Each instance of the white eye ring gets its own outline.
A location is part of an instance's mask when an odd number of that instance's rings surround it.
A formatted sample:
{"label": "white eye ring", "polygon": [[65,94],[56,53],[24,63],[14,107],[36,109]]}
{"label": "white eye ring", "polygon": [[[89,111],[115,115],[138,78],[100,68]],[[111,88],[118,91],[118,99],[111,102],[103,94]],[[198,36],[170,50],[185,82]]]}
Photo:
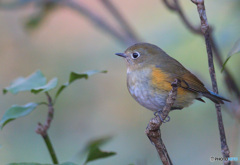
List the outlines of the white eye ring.
{"label": "white eye ring", "polygon": [[138,59],[136,58],[140,57],[140,53],[138,52],[133,52],[131,55],[132,60],[133,59]]}

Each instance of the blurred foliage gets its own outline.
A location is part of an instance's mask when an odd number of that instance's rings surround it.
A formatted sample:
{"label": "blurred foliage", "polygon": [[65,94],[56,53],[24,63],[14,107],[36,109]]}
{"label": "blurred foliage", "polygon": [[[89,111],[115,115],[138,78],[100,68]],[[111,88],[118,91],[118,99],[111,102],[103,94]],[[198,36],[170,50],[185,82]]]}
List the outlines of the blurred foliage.
{"label": "blurred foliage", "polygon": [[41,1],[36,3],[37,7],[41,10],[29,17],[25,24],[25,26],[27,29],[28,30],[33,30],[40,26],[46,18],[56,7],[56,3],[54,2],[49,1],[45,0],[46,1]]}
{"label": "blurred foliage", "polygon": [[25,91],[30,91],[35,89],[36,88],[40,88],[38,87],[45,86],[46,84],[46,79],[42,73],[39,70],[27,77],[26,78],[20,77],[13,81],[10,86],[3,89],[3,93],[6,94],[8,92],[12,92],[10,93],[17,94],[18,92]]}
{"label": "blurred foliage", "polygon": [[[56,107],[63,110],[58,111],[53,123],[53,128],[50,133],[58,150],[58,154],[63,160],[67,160],[93,137],[99,137],[109,134],[115,134],[115,138],[107,147],[117,152],[118,156],[89,163],[98,165],[113,164],[129,164],[129,162],[138,162],[135,164],[156,164],[160,162],[153,147],[143,132],[152,114],[140,106],[130,97],[125,84],[125,72],[124,63],[118,60],[113,54],[124,50],[127,46],[118,44],[114,38],[101,30],[87,18],[76,14],[63,5],[57,11],[55,6],[46,13],[44,7],[40,4],[29,5],[25,3],[5,7],[1,5],[0,22],[0,55],[1,61],[0,70],[2,87],[6,86],[13,78],[39,68],[48,76],[67,77],[71,70],[87,70],[91,68],[107,68],[110,74],[91,81],[82,81],[83,86],[78,83],[74,84],[66,93],[67,97],[59,97],[59,102]],[[137,1],[121,1],[113,0],[120,12],[130,23],[143,40],[158,45],[188,68],[189,68],[210,87],[205,47],[203,39],[190,33],[177,16],[165,8],[160,1],[147,2],[143,0]],[[196,103],[189,108],[171,113],[172,121],[163,127],[162,134],[174,163],[183,164],[209,164],[210,156],[220,156],[219,137],[216,122],[216,115],[213,104],[207,101],[207,104]],[[0,144],[2,144],[0,156],[1,163],[35,161],[45,163],[51,160],[40,138],[36,138],[36,134],[28,129],[35,129],[35,122],[46,113],[43,106],[31,116],[26,117],[27,120],[17,120],[1,132]],[[239,33],[239,0],[214,0],[205,2],[210,25],[213,25],[217,40],[223,55],[227,55],[229,50]],[[238,130],[234,129],[235,121],[223,110],[224,122],[229,145],[233,156],[239,155],[238,137],[234,136],[239,134]],[[43,94],[37,97],[26,92],[19,97],[1,96],[1,115],[4,115],[4,111],[13,103],[42,100]],[[106,10],[102,8],[101,1],[87,1],[79,0],[78,2],[83,3],[98,15],[113,24],[117,30],[116,22]],[[189,19],[197,25],[199,24],[199,18],[195,6],[189,1],[181,1],[184,10]],[[229,60],[229,68],[239,83],[239,60]],[[216,70],[221,94],[227,97],[232,97],[222,82],[223,76]],[[26,33],[26,27],[32,29],[38,29],[37,33]],[[32,146],[36,147],[36,152],[32,152]],[[226,104],[224,108],[229,108],[230,104]],[[12,9],[11,11],[3,10],[7,8]],[[74,157],[69,160],[78,159],[80,158]],[[27,2],[32,0],[19,0]],[[183,147],[186,152],[181,152]],[[61,87],[65,88],[64,83]]]}
{"label": "blurred foliage", "polygon": [[54,103],[55,101],[62,91],[67,87],[73,82],[76,80],[81,79],[88,79],[89,76],[99,73],[107,73],[107,71],[102,71],[92,70],[90,71],[89,71],[82,73],[71,72],[69,78],[68,82],[64,83],[58,90],[56,93],[55,97],[54,98]]}
{"label": "blurred foliage", "polygon": [[90,142],[89,143],[86,148],[86,149],[88,152],[87,158],[85,162],[86,165],[87,163],[98,159],[105,158],[115,155],[116,155],[116,152],[108,152],[100,150],[100,148],[99,147],[107,142],[112,138],[110,137],[106,137],[98,139],[97,139]]}
{"label": "blurred foliage", "polygon": [[0,121],[1,130],[8,122],[12,121],[20,117],[23,117],[31,113],[38,105],[39,104],[33,103],[27,103],[27,104],[23,106],[17,105],[12,105],[12,107],[7,110],[6,113],[5,113]]}
{"label": "blurred foliage", "polygon": [[221,70],[222,73],[228,61],[232,56],[232,55],[236,54],[240,52],[240,39],[238,39],[230,51],[227,58],[224,63]]}
{"label": "blurred foliage", "polygon": [[[54,89],[57,85],[58,78],[54,78],[47,83],[46,82],[46,78],[42,73],[40,70],[36,71],[36,72],[25,78],[21,77],[17,78],[16,80],[11,83],[11,85],[3,90],[4,94],[8,92],[15,94],[19,92],[26,91],[30,91],[35,94],[42,92],[46,93],[50,97],[48,93],[51,89]],[[18,105],[14,105],[6,111],[1,120],[0,121],[0,125],[2,129],[7,123],[21,117],[25,116],[31,113],[37,106],[45,102],[43,102],[38,104],[36,103],[27,103],[26,105],[22,106]],[[99,146],[105,143],[111,139],[107,137],[105,138],[97,139],[97,140],[89,142],[89,143],[86,148],[87,151],[88,149],[88,155],[85,164],[87,164],[87,163],[95,160],[112,156],[116,154],[115,152],[108,152],[100,150]],[[99,73],[106,73],[106,71],[101,71],[91,70],[93,71],[89,71],[82,73],[71,72],[69,77],[69,81],[63,85],[58,89],[56,94],[54,100],[59,96],[61,92],[73,82],[79,79],[88,79],[89,76]],[[43,165],[45,164],[31,163],[10,163],[10,165]],[[60,165],[76,165],[73,163],[64,163]],[[47,104],[49,103],[44,103]]]}

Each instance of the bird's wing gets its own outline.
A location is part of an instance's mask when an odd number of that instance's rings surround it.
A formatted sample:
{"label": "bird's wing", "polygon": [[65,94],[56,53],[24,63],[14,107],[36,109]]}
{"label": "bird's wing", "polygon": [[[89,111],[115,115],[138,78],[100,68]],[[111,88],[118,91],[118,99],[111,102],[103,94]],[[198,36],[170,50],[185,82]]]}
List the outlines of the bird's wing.
{"label": "bird's wing", "polygon": [[[170,83],[174,81],[175,79],[179,79],[181,81],[180,86],[183,88],[194,92],[209,93],[209,91],[205,88],[203,83],[194,75],[183,66],[176,60],[172,58],[171,57],[171,61],[165,61],[163,65],[159,66],[155,66],[158,67],[163,71],[169,75],[169,81]],[[169,69],[170,68],[172,69]]]}
{"label": "bird's wing", "polygon": [[205,88],[203,83],[194,75],[190,72],[188,70],[188,72],[180,76],[175,77],[181,81],[180,86],[183,88],[194,92],[209,93],[209,91]]}

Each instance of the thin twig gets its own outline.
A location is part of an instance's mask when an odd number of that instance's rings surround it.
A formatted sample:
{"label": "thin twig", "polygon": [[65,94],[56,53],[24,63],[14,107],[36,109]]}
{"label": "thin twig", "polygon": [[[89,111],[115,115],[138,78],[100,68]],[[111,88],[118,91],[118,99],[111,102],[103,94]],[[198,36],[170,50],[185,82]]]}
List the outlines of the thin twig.
{"label": "thin twig", "polygon": [[90,21],[96,25],[101,29],[112,36],[123,44],[130,45],[132,44],[132,41],[131,41],[120,33],[112,26],[107,22],[106,23],[105,19],[100,17],[100,15],[91,11],[87,8],[80,2],[77,3],[71,0],[60,0],[59,3],[70,8],[87,17]]}
{"label": "thin twig", "polygon": [[[236,83],[236,82],[231,74],[228,69],[226,65],[224,69],[224,70],[223,74],[224,72],[224,77],[225,83],[229,90],[231,92],[235,93],[235,94],[237,97],[239,102],[240,102],[239,97],[240,99],[240,91]],[[223,65],[223,61],[221,57],[223,57],[220,51],[212,33],[211,31],[210,36],[210,38],[213,51],[215,54],[216,59],[220,67],[224,66]]]}
{"label": "thin twig", "polygon": [[36,133],[41,134],[43,137],[46,133],[47,135],[47,131],[49,128],[53,119],[54,111],[52,100],[49,94],[48,93],[47,91],[46,94],[48,102],[48,114],[44,125],[40,124],[42,123],[38,124],[37,130],[36,128]]}
{"label": "thin twig", "polygon": [[[68,7],[77,12],[83,15],[89,20],[102,30],[109,34],[121,43],[125,45],[131,45],[139,41],[138,37],[134,33],[134,32],[123,18],[119,12],[116,9],[109,1],[104,2],[105,4],[114,16],[120,23],[124,31],[122,32],[126,34],[127,35],[124,35],[118,31],[108,22],[98,14],[84,6],[80,1],[76,2],[72,0],[45,0],[45,1],[62,5]],[[0,2],[0,8],[7,9],[13,9],[24,6],[25,5],[32,2],[39,3],[42,1],[40,0],[26,0],[24,1],[17,2],[11,3],[4,3],[4,4]]]}
{"label": "thin twig", "polygon": [[47,147],[50,154],[52,160],[54,164],[58,164],[57,156],[56,155],[54,149],[52,145],[49,137],[47,133],[47,132],[50,127],[52,120],[53,120],[54,112],[53,104],[51,96],[47,93],[49,92],[45,92],[46,96],[47,96],[48,104],[48,114],[45,122],[43,126],[41,123],[38,123],[37,130],[36,128],[36,133],[41,135],[42,136]]}
{"label": "thin twig", "polygon": [[175,4],[171,3],[167,0],[162,0],[164,3],[168,8],[169,9],[174,11],[177,10]]}
{"label": "thin twig", "polygon": [[[204,4],[204,0],[190,0],[197,5],[197,8],[201,22],[201,30],[204,35],[206,46],[208,58],[209,70],[212,83],[213,92],[218,93],[218,89],[217,84],[215,71],[213,61],[212,50],[211,46],[210,31],[207,19],[206,12]],[[218,124],[220,135],[221,146],[222,154],[224,158],[228,158],[230,153],[227,143],[225,134],[223,122],[222,117],[221,108],[220,104],[215,104],[217,114]],[[224,165],[230,165],[231,163],[231,162],[225,159],[224,160]]]}
{"label": "thin twig", "polygon": [[140,41],[138,36],[137,36],[135,32],[130,26],[127,22],[122,15],[112,3],[111,1],[107,0],[101,0],[101,1],[105,7],[109,10],[118,22],[122,28],[125,33],[126,33],[126,37],[127,37],[134,43],[136,43]]}
{"label": "thin twig", "polygon": [[174,3],[170,3],[169,0],[163,0],[164,3],[167,8],[175,12],[177,12],[180,17],[180,18],[184,23],[185,26],[192,32],[196,34],[201,34],[201,30],[199,26],[197,27],[196,27],[190,23],[190,22],[187,18],[182,9],[178,1],[179,0],[172,0],[173,2]]}
{"label": "thin twig", "polygon": [[161,115],[161,121],[159,116],[157,116],[151,119],[147,127],[145,132],[147,135],[150,141],[154,144],[157,151],[161,160],[164,165],[172,165],[172,162],[169,156],[166,148],[162,140],[161,136],[160,127],[162,124],[162,123],[168,115],[173,104],[176,99],[179,80],[176,79],[172,84],[172,89],[169,93],[168,97],[166,101],[166,105],[164,107],[162,111],[163,112],[158,114]]}
{"label": "thin twig", "polygon": [[[172,11],[177,12],[180,17],[180,18],[184,23],[184,24],[189,30],[195,34],[201,35],[202,37],[202,33],[201,30],[199,26],[195,26],[191,23],[190,22],[185,15],[180,5],[178,0],[172,0],[173,2],[174,3],[170,3],[169,0],[162,0],[166,7]],[[235,93],[238,98],[240,97],[240,91],[236,83],[236,82],[227,67],[224,70],[224,76],[225,83],[229,90]],[[221,68],[222,68],[223,63],[222,56],[217,45],[217,43],[213,36],[213,31],[211,27],[210,28],[209,32],[210,34],[210,38],[213,50],[216,57],[218,66]]]}

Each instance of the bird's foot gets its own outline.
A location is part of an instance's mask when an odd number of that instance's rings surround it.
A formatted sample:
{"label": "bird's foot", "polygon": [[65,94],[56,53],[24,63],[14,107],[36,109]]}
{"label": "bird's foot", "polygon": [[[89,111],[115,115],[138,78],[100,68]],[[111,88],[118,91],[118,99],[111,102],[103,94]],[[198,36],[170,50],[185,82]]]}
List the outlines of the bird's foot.
{"label": "bird's foot", "polygon": [[154,115],[159,117],[163,124],[164,123],[169,122],[170,121],[170,117],[168,115],[163,121],[162,115],[163,115],[161,110],[154,112]]}

